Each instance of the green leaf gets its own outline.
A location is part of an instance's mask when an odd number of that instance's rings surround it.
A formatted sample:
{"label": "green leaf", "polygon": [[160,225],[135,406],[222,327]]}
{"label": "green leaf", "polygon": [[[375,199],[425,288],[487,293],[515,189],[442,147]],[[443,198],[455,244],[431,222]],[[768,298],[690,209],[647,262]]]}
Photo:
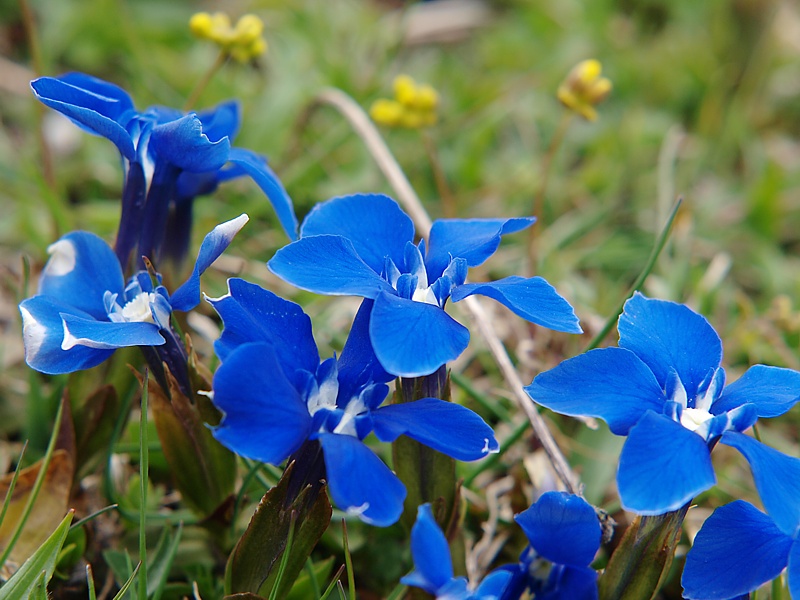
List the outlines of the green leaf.
{"label": "green leaf", "polygon": [[47,591],[47,583],[45,579],[46,574],[43,570],[39,575],[28,597],[28,600],[48,600]]}
{"label": "green leaf", "polygon": [[[270,591],[278,585],[277,597],[285,597],[304,565],[308,557],[329,524],[332,510],[323,486],[315,489],[308,485],[299,492],[295,498],[289,498],[290,480],[294,469],[293,465],[287,468],[277,485],[263,496],[247,528],[229,557],[225,577],[225,589],[227,594],[247,592],[269,595]],[[293,512],[297,526],[282,576],[278,582],[278,564],[286,548]]]}
{"label": "green leaf", "polygon": [[646,600],[654,597],[660,587],[663,577],[668,573],[681,532],[681,527],[689,505],[688,502],[683,508],[663,515],[642,517],[638,515],[626,531],[620,543],[615,550],[605,570],[598,580],[599,596],[600,600]]}
{"label": "green leaf", "polygon": [[179,524],[174,536],[169,528],[164,529],[159,540],[154,554],[148,562],[147,573],[148,573],[147,590],[147,597],[155,600],[159,600],[165,588],[171,567],[177,552],[183,526]]}
{"label": "green leaf", "polygon": [[54,571],[57,559],[67,535],[75,511],[70,511],[55,530],[33,555],[29,557],[7,582],[0,589],[0,600],[16,600],[29,597],[44,572],[44,583],[50,580]]}
{"label": "green leaf", "polygon": [[315,583],[328,578],[332,569],[334,562],[333,556],[316,563],[312,566],[309,564],[304,572],[298,576],[285,600],[307,600],[310,598],[318,599],[320,595],[319,590],[319,585]]}
{"label": "green leaf", "polygon": [[[115,595],[113,600],[122,600],[132,585],[138,575],[139,570],[141,565],[137,563],[137,566],[132,570],[130,575],[121,587],[117,594]],[[128,567],[130,564],[128,561]]]}
{"label": "green leaf", "polygon": [[198,409],[180,390],[172,376],[168,375],[170,384],[171,400],[153,380],[150,386],[150,394],[153,417],[165,458],[174,477],[175,484],[187,504],[198,513],[205,517],[211,515],[233,494],[236,475],[236,458],[234,454],[216,441]]}

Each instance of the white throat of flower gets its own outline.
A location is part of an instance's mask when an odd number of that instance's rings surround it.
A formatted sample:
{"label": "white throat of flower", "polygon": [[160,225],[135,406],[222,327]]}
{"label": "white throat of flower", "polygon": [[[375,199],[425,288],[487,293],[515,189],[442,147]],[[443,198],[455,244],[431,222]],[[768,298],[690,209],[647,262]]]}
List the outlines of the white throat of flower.
{"label": "white throat of flower", "polygon": [[718,368],[713,374],[705,391],[694,398],[694,406],[690,408],[686,390],[676,373],[673,371],[673,381],[675,389],[673,393],[672,399],[683,407],[680,420],[682,426],[704,437],[705,428],[700,427],[715,416],[710,411],[711,405],[716,398],[724,381]]}

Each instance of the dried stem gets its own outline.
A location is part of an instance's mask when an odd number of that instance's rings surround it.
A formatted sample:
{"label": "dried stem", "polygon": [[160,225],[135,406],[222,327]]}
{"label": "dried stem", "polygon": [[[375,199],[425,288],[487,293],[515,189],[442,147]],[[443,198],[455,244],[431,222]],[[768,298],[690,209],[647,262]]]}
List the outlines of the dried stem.
{"label": "dried stem", "polygon": [[[309,112],[318,107],[327,105],[334,108],[344,116],[367,147],[401,203],[412,218],[418,231],[426,238],[431,228],[432,222],[416,193],[377,129],[362,108],[348,95],[338,89],[326,88],[318,95],[309,108]],[[543,419],[539,414],[534,404],[524,391],[522,382],[512,363],[510,358],[478,299],[471,295],[463,301],[476,323],[518,404],[530,421],[535,434],[541,443],[557,475],[569,492],[576,494],[579,490],[579,483]]]}

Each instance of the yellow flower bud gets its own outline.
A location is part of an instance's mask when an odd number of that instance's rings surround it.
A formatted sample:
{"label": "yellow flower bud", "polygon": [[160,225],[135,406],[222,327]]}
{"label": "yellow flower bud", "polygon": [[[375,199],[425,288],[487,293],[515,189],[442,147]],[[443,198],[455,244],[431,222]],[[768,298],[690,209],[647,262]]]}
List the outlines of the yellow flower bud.
{"label": "yellow flower bud", "polygon": [[407,75],[398,75],[394,80],[393,84],[396,100],[405,106],[409,107],[414,106],[415,100],[417,96],[417,88],[413,79]]}
{"label": "yellow flower bud", "polygon": [[438,94],[432,86],[425,84],[418,86],[415,101],[415,107],[421,110],[434,111],[438,104]]}
{"label": "yellow flower bud", "polygon": [[370,109],[370,115],[375,122],[382,125],[392,127],[399,125],[403,115],[404,109],[402,105],[395,101],[387,99],[378,99],[372,105]]}
{"label": "yellow flower bud", "polygon": [[588,120],[593,121],[597,119],[597,112],[594,107],[607,98],[613,88],[610,80],[600,76],[602,71],[601,63],[593,58],[579,63],[573,68],[559,87],[557,93],[557,97],[562,104],[571,110],[579,114]]}
{"label": "yellow flower bud", "polygon": [[210,14],[206,12],[200,12],[195,14],[190,18],[189,27],[193,35],[202,39],[208,39],[211,33],[212,27],[212,18]]}
{"label": "yellow flower bud", "polygon": [[207,39],[217,44],[223,52],[238,61],[244,63],[266,52],[267,44],[262,35],[265,23],[257,16],[252,14],[243,15],[233,28],[227,14],[220,12],[212,14],[206,13],[198,13],[192,16],[189,23],[190,29],[194,35],[203,39]]}
{"label": "yellow flower bud", "polygon": [[264,23],[258,16],[251,14],[246,14],[241,17],[236,24],[233,37],[236,43],[243,46],[250,45],[257,40],[262,35],[264,27]]}
{"label": "yellow flower bud", "polygon": [[418,129],[425,125],[425,119],[422,113],[412,110],[404,110],[399,123],[400,126],[410,129]]}

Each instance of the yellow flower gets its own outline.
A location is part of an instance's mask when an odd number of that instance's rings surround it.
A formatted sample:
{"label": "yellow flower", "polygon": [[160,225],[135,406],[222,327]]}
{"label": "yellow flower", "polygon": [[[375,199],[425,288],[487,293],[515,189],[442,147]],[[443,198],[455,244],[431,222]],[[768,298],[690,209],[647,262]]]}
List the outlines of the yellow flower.
{"label": "yellow flower", "polygon": [[390,127],[419,128],[430,126],[437,122],[438,94],[432,86],[425,84],[417,84],[409,75],[398,75],[393,82],[393,88],[395,96],[393,100],[383,98],[374,102],[370,110],[370,114],[377,123]]}
{"label": "yellow flower", "polygon": [[607,98],[613,88],[610,80],[601,76],[602,67],[600,62],[594,59],[589,59],[578,63],[570,72],[558,88],[557,96],[563,105],[587,119],[593,121],[597,119],[597,112],[594,107]]}
{"label": "yellow flower", "polygon": [[190,29],[196,37],[214,42],[225,53],[240,62],[246,62],[266,52],[267,44],[262,35],[265,23],[257,16],[252,14],[243,15],[233,27],[227,14],[219,12],[212,14],[201,12],[192,16],[189,22]]}

